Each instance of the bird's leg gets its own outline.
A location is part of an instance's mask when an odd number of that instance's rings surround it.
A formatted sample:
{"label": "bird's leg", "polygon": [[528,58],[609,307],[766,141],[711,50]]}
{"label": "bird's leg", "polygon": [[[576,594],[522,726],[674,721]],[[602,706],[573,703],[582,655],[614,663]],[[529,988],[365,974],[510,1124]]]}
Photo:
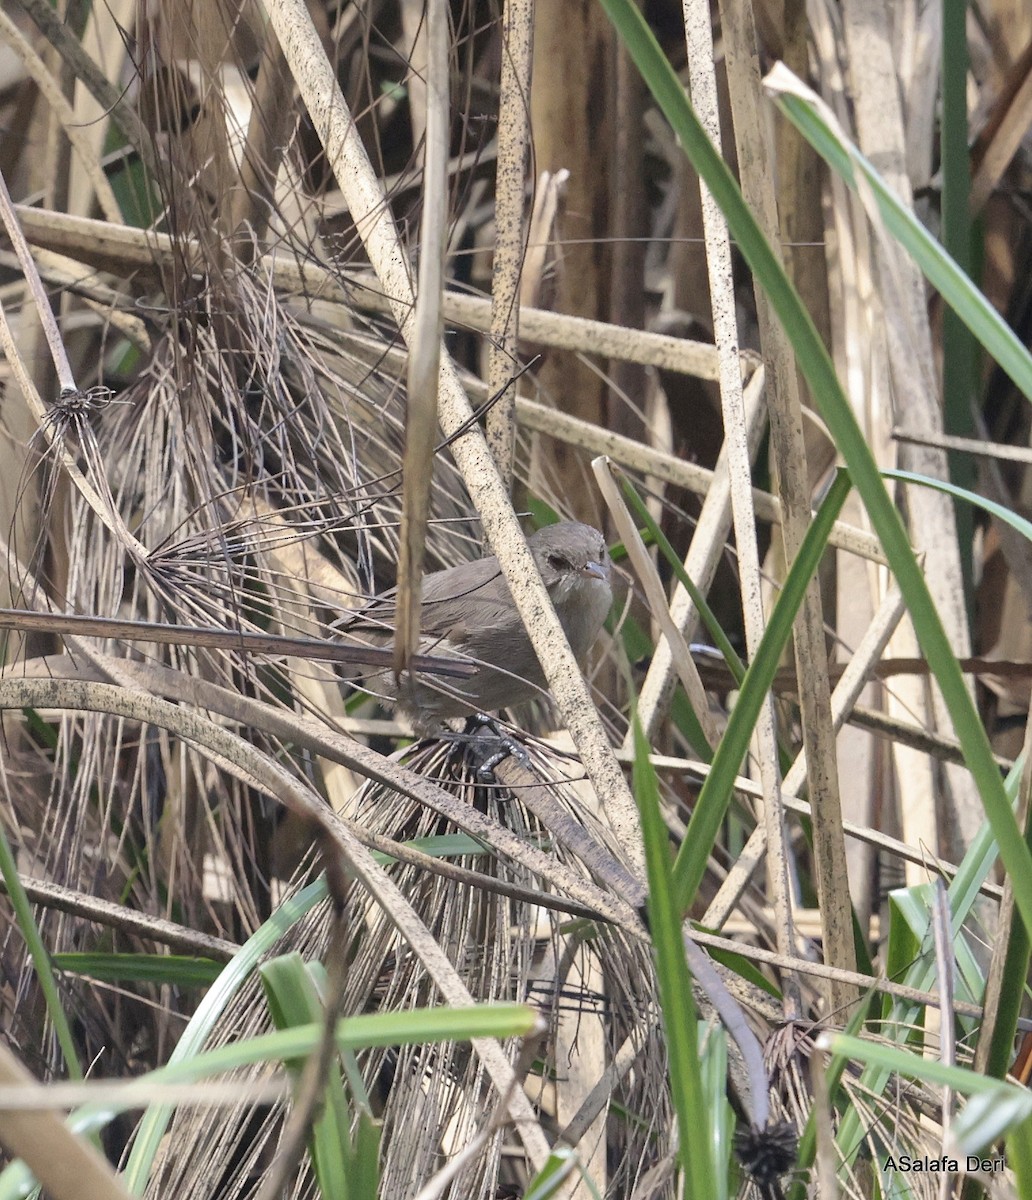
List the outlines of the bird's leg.
{"label": "bird's leg", "polygon": [[463,743],[469,747],[472,756],[477,763],[476,776],[483,782],[493,779],[494,768],[510,755],[525,767],[530,767],[530,759],[524,746],[507,732],[504,726],[496,719],[484,713],[479,712],[471,715],[467,720],[463,731],[443,733],[438,735],[444,739]]}
{"label": "bird's leg", "polygon": [[[531,764],[529,755],[526,749],[519,741],[512,737],[498,721],[484,713],[475,713],[467,720],[467,732],[471,735],[473,752],[477,756],[484,755],[477,768],[477,776],[484,781],[493,778],[495,768],[506,758],[511,756],[524,768],[529,769]],[[485,749],[493,743],[495,748],[487,754]]]}

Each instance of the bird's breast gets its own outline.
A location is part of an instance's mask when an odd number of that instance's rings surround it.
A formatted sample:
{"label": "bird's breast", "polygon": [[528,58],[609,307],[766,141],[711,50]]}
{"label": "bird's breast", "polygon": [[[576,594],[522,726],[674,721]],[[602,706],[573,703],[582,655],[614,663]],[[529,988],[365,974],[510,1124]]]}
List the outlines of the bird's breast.
{"label": "bird's breast", "polygon": [[590,576],[583,576],[575,581],[567,594],[556,607],[562,625],[576,657],[580,660],[585,657],[597,638],[612,605],[612,592],[608,581]]}

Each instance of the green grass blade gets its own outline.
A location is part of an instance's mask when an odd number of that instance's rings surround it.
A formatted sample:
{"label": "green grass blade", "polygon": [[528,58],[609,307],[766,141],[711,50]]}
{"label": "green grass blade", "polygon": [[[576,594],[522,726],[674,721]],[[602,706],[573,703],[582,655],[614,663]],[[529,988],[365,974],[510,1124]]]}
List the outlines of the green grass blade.
{"label": "green grass blade", "polygon": [[799,553],[789,572],[754,659],[747,671],[738,699],[699,795],[673,870],[674,896],[680,911],[686,912],[704,875],[707,860],[733,792],[734,780],[744,757],[761,707],[770,688],[807,587],[818,565],[832,527],[840,512],[850,487],[849,476],[840,471],[805,537]]}
{"label": "green grass blade", "polygon": [[[492,1004],[460,1009],[435,1009],[383,1014],[372,1014],[341,1020],[336,1029],[336,1045],[342,1054],[366,1047],[491,1038],[525,1037],[540,1032],[540,1017],[531,1007],[515,1004]],[[155,1084],[188,1083],[206,1079],[238,1068],[302,1058],[312,1053],[322,1037],[322,1025],[311,1024],[255,1037],[187,1057],[143,1075],[139,1079]],[[137,1099],[120,1103],[112,1102],[85,1106],[71,1115],[67,1124],[79,1135],[103,1129],[122,1112],[139,1104]],[[0,1173],[0,1200],[21,1200],[35,1184],[31,1174],[22,1162],[16,1162]],[[166,1126],[172,1106],[156,1105],[147,1112],[161,1112]]]}
{"label": "green grass blade", "polygon": [[[859,190],[861,180],[874,200],[885,228],[907,251],[945,301],[1026,397],[1032,401],[1032,357],[975,284],[879,175],[872,165],[833,123],[835,119],[808,88],[801,95],[794,83],[792,93],[777,91],[776,104],[811,145],[853,190]],[[779,89],[782,81],[776,71],[768,79],[768,84]]]}
{"label": "green grass blade", "polygon": [[668,1054],[668,1070],[673,1104],[678,1123],[678,1158],[681,1166],[684,1196],[697,1200],[711,1200],[716,1169],[709,1125],[714,1115],[707,1107],[698,1054],[698,1028],[681,925],[681,915],[673,890],[669,836],[661,814],[658,782],[649,757],[649,748],[635,712],[633,716],[634,745],[633,790],[640,810],[649,890],[647,903]]}
{"label": "green grass blade", "polygon": [[[339,1064],[334,1061],[328,1068],[321,1106],[315,1115],[308,1136],[309,1153],[321,1196],[326,1200],[376,1200],[374,1157],[373,1186],[369,1191],[352,1185],[369,1178],[368,1165],[358,1166],[356,1146],[351,1137],[351,1117]],[[277,1029],[285,1029],[319,1022],[323,1019],[323,1007],[318,991],[300,955],[295,953],[279,957],[259,968],[269,1008]],[[302,1060],[286,1064],[297,1079],[301,1078],[306,1063]],[[373,1142],[374,1154],[378,1156],[378,1142]]]}
{"label": "green grass blade", "polygon": [[698,589],[685,570],[683,562],[642,500],[630,480],[620,472],[619,477],[624,495],[638,522],[642,525],[659,549],[678,580],[685,589],[715,645],[720,652],[737,685],[742,683],[746,668],[730,642],[702,592]]}
{"label": "green grass blade", "polygon": [[[325,880],[320,879],[289,899],[253,934],[225,968],[195,1012],[170,1057],[170,1065],[187,1061],[201,1050],[209,1034],[228,1003],[262,959],[288,930],[327,895]],[[168,1105],[155,1105],[147,1111],[141,1121],[125,1173],[127,1187],[133,1194],[142,1194],[173,1110]],[[0,1200],[4,1199],[0,1187]]]}
{"label": "green grass blade", "polygon": [[0,869],[19,929],[27,945],[49,1016],[62,1053],[69,1078],[80,1081],[83,1076],[70,1027],[62,1003],[49,952],[44,944],[34,917],[32,905],[21,882],[13,853],[4,831],[0,827]]}
{"label": "green grass blade", "polygon": [[130,953],[69,952],[54,954],[54,965],[63,971],[105,982],[128,983],[143,983],[174,986],[182,988],[210,986],[222,972],[225,964],[210,959],[173,955]]}

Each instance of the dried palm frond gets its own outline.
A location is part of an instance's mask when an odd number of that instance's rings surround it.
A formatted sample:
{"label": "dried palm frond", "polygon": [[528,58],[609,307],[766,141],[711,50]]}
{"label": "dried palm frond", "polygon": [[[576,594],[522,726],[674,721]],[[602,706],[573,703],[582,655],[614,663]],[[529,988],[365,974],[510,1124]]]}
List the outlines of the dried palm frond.
{"label": "dried palm frond", "polygon": [[[630,1042],[638,1049],[631,1068],[616,1085],[608,1118],[605,1104],[580,1147],[604,1195],[629,1195],[640,1176],[665,1154],[670,1121],[664,1074],[665,1061],[650,961],[644,944],[604,925],[564,925],[562,913],[400,863],[391,874],[478,1000],[526,1000],[542,1009],[549,1031],[540,1062],[525,1083],[547,1126],[560,1133],[619,1048]],[[448,1044],[368,1051],[360,1056],[363,1076],[385,1123],[382,1187],[384,1195],[409,1195],[482,1129],[495,1103],[479,1060],[466,1044]],[[175,1119],[166,1156],[148,1194],[161,1198],[247,1195],[255,1166],[275,1154],[279,1117],[241,1109],[226,1126],[183,1114]],[[354,884],[347,891],[343,920],[349,944],[343,1013],[406,1011],[441,1001],[417,955],[382,917],[374,899]],[[430,742],[404,752],[404,762],[521,837],[581,871],[585,870],[522,803],[519,794],[480,778],[478,763],[466,742]],[[380,785],[368,784],[356,794],[352,816],[364,829],[406,841],[455,832],[442,818]],[[490,1138],[490,1151],[479,1156],[450,1184],[446,1196],[492,1198],[506,1178],[515,1183],[524,1173],[513,1130],[503,1126]],[[531,749],[530,771],[601,851],[615,853],[612,835],[578,801],[569,762],[540,744]],[[259,984],[252,979],[236,996],[208,1045],[221,1045],[271,1027]],[[329,911],[325,905],[309,914],[273,951],[317,959],[326,953]],[[533,888],[542,882],[486,845],[482,853],[456,858],[454,865]],[[575,1044],[584,1058],[582,1043],[597,1044],[597,1057],[579,1062],[580,1082],[575,1082]],[[303,1171],[291,1194],[311,1195],[311,1179]]]}

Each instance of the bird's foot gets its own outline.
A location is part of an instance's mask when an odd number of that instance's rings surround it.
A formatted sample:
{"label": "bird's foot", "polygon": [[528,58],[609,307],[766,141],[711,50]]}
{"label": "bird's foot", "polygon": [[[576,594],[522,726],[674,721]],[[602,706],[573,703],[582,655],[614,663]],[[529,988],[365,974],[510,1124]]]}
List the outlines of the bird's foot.
{"label": "bird's foot", "polygon": [[496,719],[486,714],[477,712],[471,715],[467,720],[463,731],[439,735],[449,740],[460,742],[469,748],[472,757],[476,763],[476,775],[481,782],[493,781],[495,768],[508,757],[514,758],[521,766],[530,767],[530,759],[525,746],[509,733],[504,725]]}

